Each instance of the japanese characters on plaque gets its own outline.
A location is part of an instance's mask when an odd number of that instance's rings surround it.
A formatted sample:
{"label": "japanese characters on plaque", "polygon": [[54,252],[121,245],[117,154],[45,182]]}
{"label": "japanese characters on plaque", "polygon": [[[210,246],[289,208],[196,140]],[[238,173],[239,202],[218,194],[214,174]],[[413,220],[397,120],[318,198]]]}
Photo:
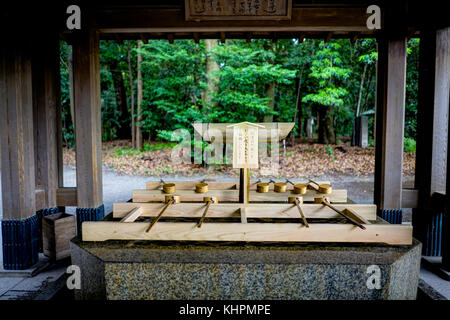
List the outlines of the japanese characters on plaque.
{"label": "japanese characters on plaque", "polygon": [[258,127],[254,127],[245,125],[238,125],[233,127],[233,168],[258,168]]}
{"label": "japanese characters on plaque", "polygon": [[186,20],[193,20],[197,21],[208,20],[238,20],[243,19],[260,20],[277,20],[290,19],[291,13],[292,0],[185,0],[186,12]]}

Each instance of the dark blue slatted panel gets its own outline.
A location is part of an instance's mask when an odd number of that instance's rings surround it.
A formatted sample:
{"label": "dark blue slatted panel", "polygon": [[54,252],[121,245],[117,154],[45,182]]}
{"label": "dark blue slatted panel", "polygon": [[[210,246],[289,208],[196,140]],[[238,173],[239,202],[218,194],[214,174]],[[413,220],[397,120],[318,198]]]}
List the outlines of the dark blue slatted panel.
{"label": "dark blue slatted panel", "polygon": [[82,222],[87,221],[98,221],[102,219],[103,219],[105,210],[103,205],[99,206],[101,207],[95,208],[77,208],[76,210],[77,226],[77,235],[81,235],[81,230]]}
{"label": "dark blue slatted panel", "polygon": [[401,224],[402,222],[402,210],[400,209],[392,209],[390,210],[381,210],[379,216],[386,221],[392,224]]}
{"label": "dark blue slatted panel", "polygon": [[40,232],[38,218],[35,214],[34,216],[21,220],[2,220],[3,256],[3,267],[7,270],[21,270],[31,268],[38,260],[38,256],[40,240]]}
{"label": "dark blue slatted panel", "polygon": [[444,215],[443,213],[438,213],[436,214],[432,214],[427,217],[426,226],[426,232],[427,236],[424,244],[424,255],[429,256],[442,256],[441,250],[442,242],[442,227]]}

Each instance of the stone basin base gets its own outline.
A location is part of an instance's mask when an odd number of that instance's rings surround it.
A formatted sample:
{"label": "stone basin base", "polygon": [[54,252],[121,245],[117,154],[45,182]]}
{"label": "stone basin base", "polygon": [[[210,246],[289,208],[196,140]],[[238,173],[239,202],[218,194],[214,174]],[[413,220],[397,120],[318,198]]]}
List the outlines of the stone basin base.
{"label": "stone basin base", "polygon": [[180,243],[121,241],[93,242],[83,242],[77,238],[71,241],[72,263],[79,266],[81,270],[81,290],[75,290],[75,298],[82,299],[138,300],[143,299],[335,299],[416,299],[421,253],[421,244],[415,240],[411,246],[319,244],[267,244],[229,243]]}

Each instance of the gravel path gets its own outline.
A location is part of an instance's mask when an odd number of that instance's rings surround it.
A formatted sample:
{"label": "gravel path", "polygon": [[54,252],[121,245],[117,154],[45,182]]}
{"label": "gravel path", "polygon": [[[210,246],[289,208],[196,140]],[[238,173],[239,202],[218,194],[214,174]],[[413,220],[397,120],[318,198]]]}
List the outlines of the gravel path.
{"label": "gravel path", "polygon": [[[120,175],[110,170],[103,168],[103,189],[104,201],[106,212],[111,212],[113,202],[121,202],[128,201],[131,197],[132,190],[137,189],[145,189],[145,185],[147,181],[159,181],[158,177]],[[334,187],[338,189],[348,189],[349,198],[358,203],[373,203],[373,177],[360,177],[356,178],[351,176],[341,176],[339,177],[311,177],[318,180],[328,180],[332,181]],[[64,187],[72,187],[76,186],[76,172],[74,168],[66,166],[64,169]],[[195,180],[201,181],[205,176],[179,177],[161,176],[166,180],[176,180],[180,181]],[[208,176],[208,179],[214,179],[218,181],[232,181],[236,178],[226,178],[222,176]],[[0,196],[0,220],[2,216],[2,200]],[[0,182],[0,192],[1,190],[1,180]]]}

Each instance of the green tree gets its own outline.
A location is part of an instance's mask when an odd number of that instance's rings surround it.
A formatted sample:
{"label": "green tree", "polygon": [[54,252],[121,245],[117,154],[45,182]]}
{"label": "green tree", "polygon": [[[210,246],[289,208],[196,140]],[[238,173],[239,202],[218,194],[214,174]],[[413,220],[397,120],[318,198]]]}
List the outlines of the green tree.
{"label": "green tree", "polygon": [[317,90],[307,95],[303,98],[303,102],[312,102],[318,111],[319,123],[319,143],[326,143],[324,144],[336,143],[336,136],[334,126],[333,115],[334,109],[344,106],[344,98],[348,92],[343,86],[341,82],[351,76],[351,69],[347,68],[343,63],[339,52],[341,45],[335,41],[328,43],[323,43],[319,44],[319,49],[312,64],[310,76],[317,81]]}

